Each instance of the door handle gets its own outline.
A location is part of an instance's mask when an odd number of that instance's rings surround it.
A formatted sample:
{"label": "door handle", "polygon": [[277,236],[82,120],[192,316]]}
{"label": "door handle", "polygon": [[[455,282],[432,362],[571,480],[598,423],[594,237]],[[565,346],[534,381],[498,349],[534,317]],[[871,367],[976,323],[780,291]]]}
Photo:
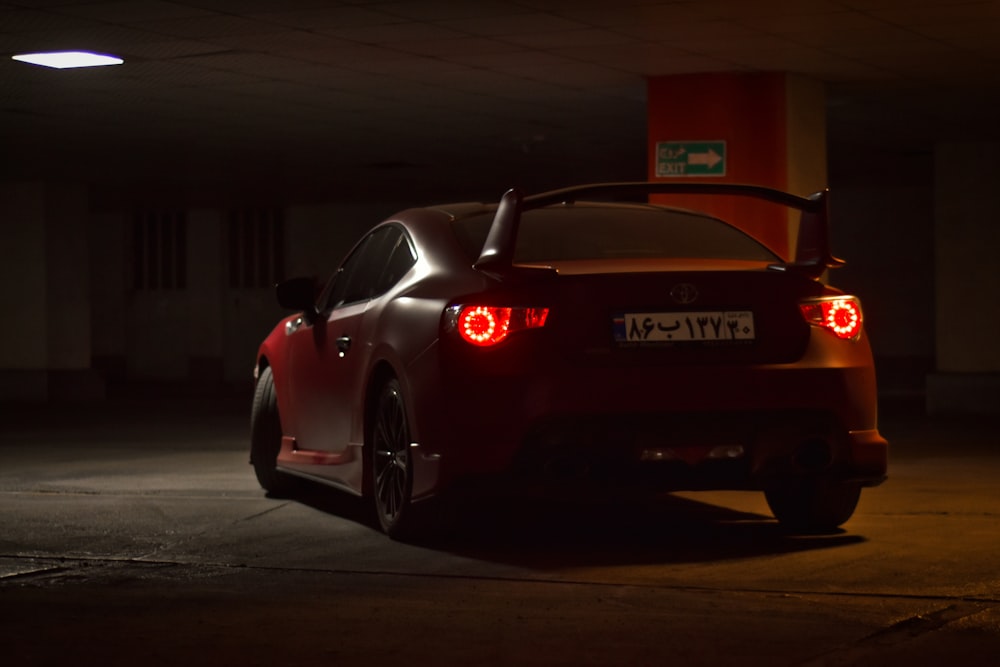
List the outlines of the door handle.
{"label": "door handle", "polygon": [[341,336],[336,339],[336,344],[339,350],[338,355],[341,358],[343,358],[349,350],[351,346],[351,338],[348,336]]}

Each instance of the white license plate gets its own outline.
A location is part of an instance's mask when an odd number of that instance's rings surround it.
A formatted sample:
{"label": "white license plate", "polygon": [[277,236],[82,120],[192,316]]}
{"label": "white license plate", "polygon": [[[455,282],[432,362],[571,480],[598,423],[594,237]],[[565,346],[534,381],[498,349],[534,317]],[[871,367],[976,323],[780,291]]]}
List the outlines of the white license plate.
{"label": "white license plate", "polygon": [[755,341],[754,319],[752,311],[739,311],[667,312],[626,313],[615,316],[613,323],[615,342],[624,343],[718,342]]}

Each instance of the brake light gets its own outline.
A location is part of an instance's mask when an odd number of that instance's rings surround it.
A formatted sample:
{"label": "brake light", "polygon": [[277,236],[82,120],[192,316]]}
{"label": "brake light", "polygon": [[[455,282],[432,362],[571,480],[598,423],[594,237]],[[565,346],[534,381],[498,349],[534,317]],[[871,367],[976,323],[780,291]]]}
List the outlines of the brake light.
{"label": "brake light", "polygon": [[855,297],[849,296],[819,299],[803,302],[800,306],[803,316],[809,323],[826,329],[842,339],[849,340],[856,339],[861,333],[863,319],[860,301]]}
{"label": "brake light", "polygon": [[457,307],[452,310],[453,324],[462,339],[474,345],[485,347],[495,345],[506,339],[509,334],[521,330],[544,327],[549,312],[549,308],[519,308],[470,305]]}

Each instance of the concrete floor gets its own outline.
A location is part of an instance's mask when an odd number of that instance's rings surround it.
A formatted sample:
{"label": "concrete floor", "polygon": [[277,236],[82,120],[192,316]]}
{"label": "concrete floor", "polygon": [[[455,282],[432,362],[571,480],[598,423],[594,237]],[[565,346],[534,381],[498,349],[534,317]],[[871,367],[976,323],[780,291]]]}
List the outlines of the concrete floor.
{"label": "concrete floor", "polygon": [[864,493],[857,513],[842,533],[793,537],[778,529],[757,493],[683,493],[643,507],[599,507],[581,505],[482,507],[482,520],[448,542],[420,545],[394,543],[373,529],[363,503],[324,489],[308,488],[296,499],[271,499],[262,494],[246,461],[248,406],[241,402],[115,401],[86,407],[0,409],[0,645],[9,664],[196,665],[434,664],[519,665],[940,665],[996,665],[1000,659],[1000,443],[991,419],[929,419],[914,411],[895,410],[884,416],[882,430],[894,446],[889,483]]}

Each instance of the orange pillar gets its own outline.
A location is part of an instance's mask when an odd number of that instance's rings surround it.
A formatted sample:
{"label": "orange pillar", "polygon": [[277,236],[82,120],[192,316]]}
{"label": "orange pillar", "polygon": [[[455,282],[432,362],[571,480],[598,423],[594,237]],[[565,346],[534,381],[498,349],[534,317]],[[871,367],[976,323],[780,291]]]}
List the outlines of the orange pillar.
{"label": "orange pillar", "polygon": [[[753,184],[769,187],[804,196],[826,188],[825,94],[821,83],[787,73],[709,73],[655,77],[648,80],[648,180]],[[794,244],[794,232],[799,215],[779,206],[747,199],[678,195],[655,195],[653,201],[706,211],[736,224],[786,258]]]}

